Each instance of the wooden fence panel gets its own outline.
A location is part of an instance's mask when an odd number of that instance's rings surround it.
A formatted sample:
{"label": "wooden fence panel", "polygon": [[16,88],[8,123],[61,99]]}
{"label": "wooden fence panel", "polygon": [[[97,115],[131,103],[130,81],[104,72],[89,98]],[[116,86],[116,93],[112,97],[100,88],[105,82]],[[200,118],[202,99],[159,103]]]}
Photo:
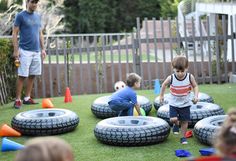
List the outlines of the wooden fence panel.
{"label": "wooden fence panel", "polygon": [[199,34],[200,38],[200,43],[201,55],[200,53],[201,57],[201,67],[202,79],[202,83],[205,84],[205,74],[206,74],[204,70],[204,65],[203,64],[204,60],[203,45],[204,43],[202,39],[203,34],[202,23],[200,16],[199,18],[199,24],[198,24],[200,28],[199,27],[200,31],[199,32],[200,36]]}
{"label": "wooden fence panel", "polygon": [[227,75],[228,71],[227,56],[227,43],[226,34],[227,36],[226,29],[226,22],[225,15],[223,15],[222,18],[222,28],[223,32],[222,30],[223,34],[223,49],[224,53],[222,54],[224,54],[223,58],[224,64],[224,81],[227,82],[228,82],[228,73]]}
{"label": "wooden fence panel", "polygon": [[1,86],[0,91],[0,103],[1,105],[7,102],[7,93],[5,79],[6,73],[1,72],[0,75],[0,88]]}

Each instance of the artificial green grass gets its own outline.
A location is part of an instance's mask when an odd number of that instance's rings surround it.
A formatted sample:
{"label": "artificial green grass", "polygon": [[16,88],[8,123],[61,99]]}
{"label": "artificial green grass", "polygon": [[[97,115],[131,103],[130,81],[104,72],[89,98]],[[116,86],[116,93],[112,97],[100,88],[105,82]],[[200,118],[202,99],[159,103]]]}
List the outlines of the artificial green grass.
{"label": "artificial green grass", "polygon": [[[171,133],[165,142],[153,145],[136,147],[123,147],[111,146],[103,144],[97,141],[94,135],[93,130],[95,126],[101,119],[96,118],[91,111],[91,105],[95,99],[103,95],[109,95],[107,94],[98,94],[94,95],[85,95],[73,96],[73,103],[63,103],[64,98],[62,97],[53,98],[52,103],[58,108],[64,108],[69,109],[77,113],[81,121],[75,131],[57,136],[64,139],[73,147],[73,151],[75,156],[75,161],[143,161],[158,160],[162,161],[177,160],[182,160],[185,158],[179,158],[175,156],[175,149],[184,149],[188,150],[196,157],[200,155],[198,151],[202,148],[207,147],[207,146],[200,143],[194,137],[189,139],[188,138],[189,144],[187,145],[181,145],[179,142],[179,136],[174,135]],[[219,104],[226,111],[232,107],[236,107],[236,84],[227,84],[217,85],[200,85],[199,87],[200,91],[208,94],[214,98],[216,104]],[[0,124],[6,123],[10,126],[12,117],[18,113],[24,111],[41,108],[41,104],[37,105],[24,106],[19,110],[12,108],[13,103],[1,106],[0,107]],[[0,152],[0,161],[12,161],[16,154],[16,152]],[[156,96],[153,90],[141,90],[137,93],[146,97],[152,102],[153,102]],[[8,138],[12,140],[24,144],[28,140],[33,137],[21,136],[23,137],[16,137],[18,138],[10,137]],[[149,115],[156,117],[156,111],[154,107]],[[37,100],[37,101],[41,102],[41,99]]]}

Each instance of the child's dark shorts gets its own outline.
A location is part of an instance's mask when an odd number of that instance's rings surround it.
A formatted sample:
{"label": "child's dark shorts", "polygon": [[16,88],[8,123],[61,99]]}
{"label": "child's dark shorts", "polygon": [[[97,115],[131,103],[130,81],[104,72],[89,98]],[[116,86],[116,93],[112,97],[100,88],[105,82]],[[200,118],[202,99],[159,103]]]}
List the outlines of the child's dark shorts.
{"label": "child's dark shorts", "polygon": [[108,102],[110,108],[114,111],[120,112],[119,113],[118,115],[121,116],[133,116],[133,110],[134,104],[131,102],[126,101],[122,100],[113,100]]}
{"label": "child's dark shorts", "polygon": [[188,106],[186,107],[180,108],[173,106],[170,105],[170,107],[169,114],[170,118],[177,117],[179,121],[190,121],[190,107],[192,106]]}

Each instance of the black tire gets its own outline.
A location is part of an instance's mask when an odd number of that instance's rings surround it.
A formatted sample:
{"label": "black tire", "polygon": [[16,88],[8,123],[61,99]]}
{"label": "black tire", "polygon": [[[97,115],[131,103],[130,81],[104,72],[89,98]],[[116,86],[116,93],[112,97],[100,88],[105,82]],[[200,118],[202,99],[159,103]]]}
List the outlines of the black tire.
{"label": "black tire", "polygon": [[71,131],[73,131],[77,126],[79,122],[79,118],[76,113],[73,112],[69,110],[63,109],[58,109],[54,108],[52,109],[48,109],[32,110],[24,112],[22,112],[13,117],[11,124],[14,129],[18,131],[23,135],[40,136],[53,135],[65,133]]}
{"label": "black tire", "polygon": [[137,146],[153,144],[157,143],[162,142],[169,136],[170,131],[170,127],[167,122],[159,118],[152,117],[138,116],[140,117],[130,116],[127,116],[123,117],[118,117],[110,118],[100,121],[96,126],[94,130],[95,137],[100,141],[103,143],[111,145],[126,146]]}
{"label": "black tire", "polygon": [[219,115],[217,116],[213,116],[203,119],[196,123],[196,125],[194,127],[194,135],[201,143],[209,145],[212,145],[217,134],[217,133],[225,119],[226,119],[227,115]]}
{"label": "black tire", "polygon": [[[224,115],[224,111],[221,107],[217,105],[212,103],[202,102],[198,102],[197,104],[193,104],[190,108],[190,116],[189,127],[194,127],[195,124],[200,120],[207,117],[211,116],[220,115]],[[165,120],[171,125],[170,121],[169,112],[169,104],[167,104],[160,107],[157,112],[157,117],[159,117]]]}
{"label": "black tire", "polygon": [[[94,115],[98,118],[102,118],[103,119],[105,118],[116,117],[118,114],[114,111],[110,109],[108,104],[109,98],[111,96],[104,96],[96,99],[91,106],[91,110]],[[141,108],[143,108],[146,114],[147,115],[148,115],[152,108],[152,104],[150,102],[147,98],[143,96],[137,95],[137,100],[140,105]]]}
{"label": "black tire", "polygon": [[[169,92],[168,94],[164,94],[164,102],[162,105],[159,100],[159,96],[155,98],[157,99],[154,100],[154,103],[153,103],[156,110],[158,110],[160,106],[165,105],[163,104],[168,104],[168,103],[170,99],[170,95],[171,95]],[[202,93],[200,92],[198,96],[199,98],[199,102],[203,102],[214,103],[214,101],[212,97],[204,93]],[[193,92],[191,92],[191,96],[190,98],[192,101],[194,94],[193,96]]]}

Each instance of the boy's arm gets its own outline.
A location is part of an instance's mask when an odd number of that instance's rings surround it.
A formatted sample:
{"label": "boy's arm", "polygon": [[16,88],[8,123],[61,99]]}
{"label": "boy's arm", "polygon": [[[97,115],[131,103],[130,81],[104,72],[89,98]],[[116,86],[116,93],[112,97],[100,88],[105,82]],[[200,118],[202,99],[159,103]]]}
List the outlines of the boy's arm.
{"label": "boy's arm", "polygon": [[139,104],[135,104],[135,108],[139,115],[140,116],[142,116],[140,109],[140,105]]}
{"label": "boy's arm", "polygon": [[160,98],[160,102],[161,104],[164,100],[164,95],[166,87],[170,82],[171,80],[171,76],[168,76],[164,82],[162,83],[161,90],[159,98]]}
{"label": "boy's arm", "polygon": [[191,73],[191,83],[193,88],[194,94],[193,102],[195,105],[198,101],[198,92],[199,94],[198,84],[197,84],[195,79],[193,75]]}

